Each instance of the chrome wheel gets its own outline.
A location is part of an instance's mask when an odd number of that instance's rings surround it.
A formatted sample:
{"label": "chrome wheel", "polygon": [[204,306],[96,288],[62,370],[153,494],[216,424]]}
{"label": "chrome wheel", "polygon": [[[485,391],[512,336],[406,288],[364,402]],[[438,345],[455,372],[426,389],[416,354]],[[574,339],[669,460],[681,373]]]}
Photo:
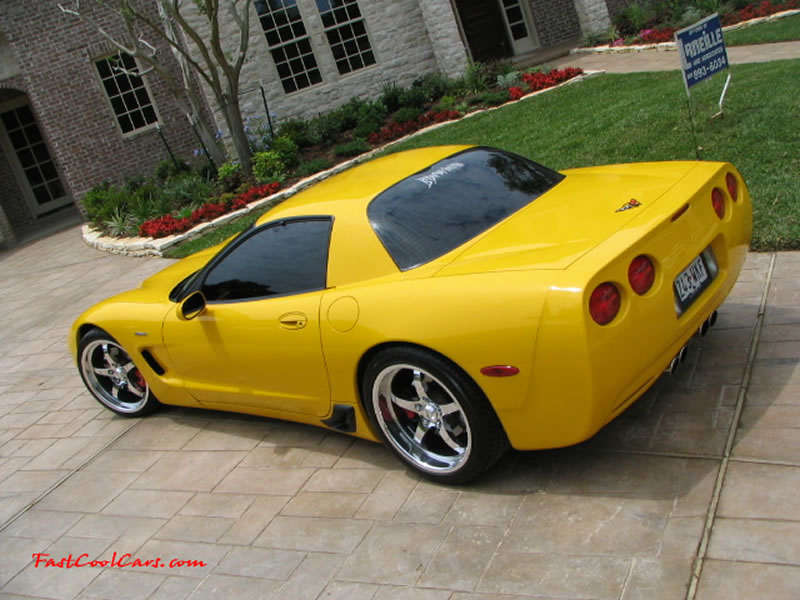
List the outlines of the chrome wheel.
{"label": "chrome wheel", "polygon": [[466,412],[453,390],[441,380],[425,369],[411,364],[395,364],[384,368],[375,376],[371,396],[372,406],[377,422],[390,444],[408,461],[417,468],[428,473],[442,475],[456,472],[469,461],[472,450],[472,433]]}
{"label": "chrome wheel", "polygon": [[88,388],[101,403],[117,413],[131,415],[143,412],[148,406],[151,396],[148,384],[125,350],[110,338],[98,336],[92,336],[100,339],[87,340],[82,346],[79,363],[81,374]]}

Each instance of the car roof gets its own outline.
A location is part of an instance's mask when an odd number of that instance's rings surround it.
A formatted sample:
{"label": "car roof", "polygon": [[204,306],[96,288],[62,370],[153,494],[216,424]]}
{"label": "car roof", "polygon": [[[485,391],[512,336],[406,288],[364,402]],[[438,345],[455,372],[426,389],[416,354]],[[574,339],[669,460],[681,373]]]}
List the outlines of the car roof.
{"label": "car roof", "polygon": [[405,178],[418,172],[440,160],[470,147],[453,145],[431,147],[406,151],[388,155],[354,167],[333,176],[302,191],[271,209],[258,220],[259,224],[279,219],[310,215],[325,215],[357,217],[366,215],[366,208],[370,201],[380,193]]}

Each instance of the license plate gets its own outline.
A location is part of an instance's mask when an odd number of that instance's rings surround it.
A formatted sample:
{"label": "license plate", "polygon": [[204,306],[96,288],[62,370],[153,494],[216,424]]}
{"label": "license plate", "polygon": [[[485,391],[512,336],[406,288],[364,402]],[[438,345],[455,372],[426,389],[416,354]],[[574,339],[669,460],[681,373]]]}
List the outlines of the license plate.
{"label": "license plate", "polygon": [[702,292],[710,285],[712,278],[707,267],[702,255],[700,255],[691,262],[676,278],[674,282],[674,287],[678,312],[682,314]]}

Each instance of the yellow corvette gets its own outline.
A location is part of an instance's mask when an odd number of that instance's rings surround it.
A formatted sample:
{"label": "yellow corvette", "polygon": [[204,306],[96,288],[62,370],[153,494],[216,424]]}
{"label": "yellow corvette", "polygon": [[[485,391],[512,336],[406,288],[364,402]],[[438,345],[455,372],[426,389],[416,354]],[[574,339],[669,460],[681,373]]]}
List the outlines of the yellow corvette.
{"label": "yellow corvette", "polygon": [[330,178],[271,209],[253,227],[226,243],[182,260],[146,280],[141,287],[102,302],[83,313],[74,325],[69,341],[83,380],[99,402],[120,415],[141,416],[161,403],[249,413],[321,426],[386,443],[402,461],[427,477],[449,483],[465,482],[485,470],[510,446],[523,450],[565,446],[586,440],[638,398],[667,369],[675,368],[692,336],[707,329],[736,280],[746,256],[753,222],[749,193],[738,171],[730,163],[674,162],[617,165],[556,172],[517,155],[491,148],[450,146],[422,149],[387,156]]}

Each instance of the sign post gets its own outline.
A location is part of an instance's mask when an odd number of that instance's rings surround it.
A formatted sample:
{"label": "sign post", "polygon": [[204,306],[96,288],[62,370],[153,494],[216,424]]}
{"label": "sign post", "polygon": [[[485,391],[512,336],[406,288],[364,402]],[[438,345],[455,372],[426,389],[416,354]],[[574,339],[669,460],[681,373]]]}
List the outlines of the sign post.
{"label": "sign post", "polygon": [[714,14],[690,26],[675,32],[675,40],[681,61],[682,73],[688,96],[691,96],[691,87],[711,77],[722,70],[728,69],[728,75],[719,101],[720,115],[722,111],[722,106],[731,78],[727,53],[723,36],[722,26],[718,14]]}

